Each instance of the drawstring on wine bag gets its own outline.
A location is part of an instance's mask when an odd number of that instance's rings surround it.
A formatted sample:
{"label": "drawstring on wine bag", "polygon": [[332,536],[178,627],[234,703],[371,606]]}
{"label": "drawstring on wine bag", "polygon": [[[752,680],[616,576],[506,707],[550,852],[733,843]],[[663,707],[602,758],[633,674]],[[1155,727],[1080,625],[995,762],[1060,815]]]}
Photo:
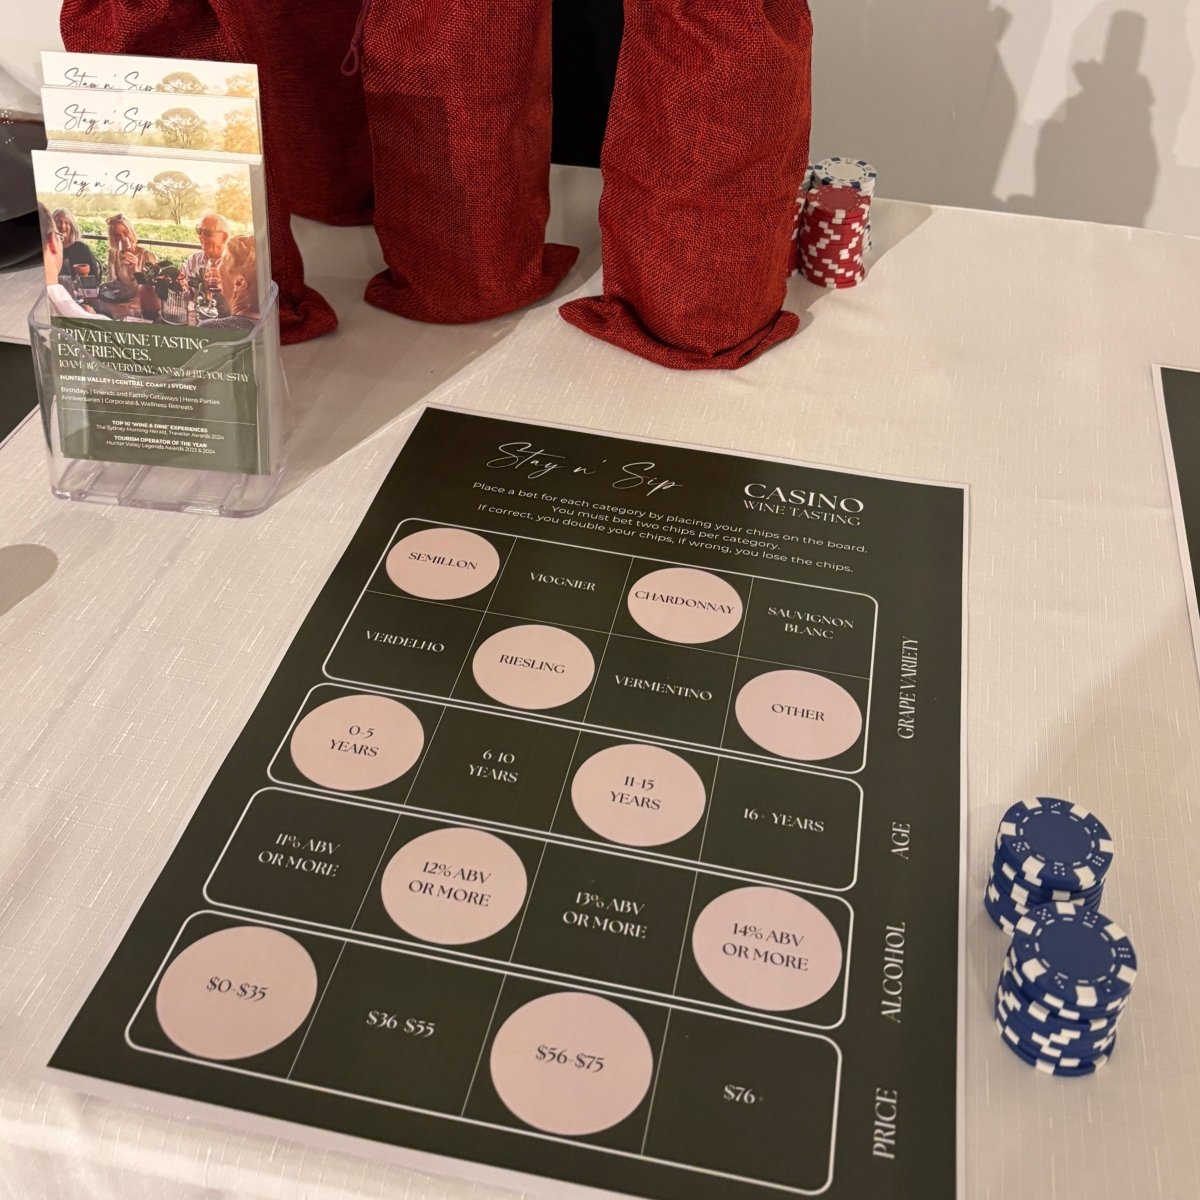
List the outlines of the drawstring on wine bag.
{"label": "drawstring on wine bag", "polygon": [[371,0],[363,0],[359,12],[349,47],[343,59],[341,66],[341,71],[344,76],[350,77],[360,72],[361,68],[361,51],[364,28]]}

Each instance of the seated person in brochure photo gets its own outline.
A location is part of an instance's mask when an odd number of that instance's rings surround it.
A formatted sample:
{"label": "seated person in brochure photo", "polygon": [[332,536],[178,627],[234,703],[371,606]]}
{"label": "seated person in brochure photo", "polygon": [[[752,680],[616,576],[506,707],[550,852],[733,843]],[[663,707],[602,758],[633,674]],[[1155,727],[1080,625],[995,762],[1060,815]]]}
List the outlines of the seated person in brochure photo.
{"label": "seated person in brochure photo", "polygon": [[59,281],[59,276],[63,272],[64,256],[64,239],[46,206],[39,202],[38,210],[41,233],[47,296],[56,313],[63,316],[103,319],[107,317],[79,304]]}
{"label": "seated person in brochure photo", "polygon": [[130,221],[121,212],[107,218],[108,232],[108,274],[110,280],[118,280],[136,290],[135,274],[143,271],[157,260],[153,252],[139,244],[137,235]]}
{"label": "seated person in brochure photo", "polygon": [[[61,237],[65,270],[77,276],[88,275],[93,283],[99,283],[99,265],[91,248],[82,237],[77,223],[72,213],[64,208],[58,208],[52,214],[55,227]],[[86,267],[87,271],[75,271],[77,267]]]}
{"label": "seated person in brochure photo", "polygon": [[189,278],[201,273],[205,273],[211,286],[218,287],[219,283],[215,273],[230,237],[231,227],[228,219],[212,210],[206,210],[196,225],[196,232],[201,248],[190,255],[183,266],[182,273]]}
{"label": "seated person in brochure photo", "polygon": [[[214,282],[214,292],[217,302],[217,316],[198,323],[206,327],[251,330],[260,316],[260,301],[256,267],[256,246],[252,235],[229,237],[220,256],[206,272]],[[64,238],[47,207],[39,202],[38,209],[41,232],[47,296],[58,315],[98,319],[118,318],[134,305],[97,301],[103,312],[79,303],[58,280],[64,269]],[[150,263],[156,261],[148,251],[143,251]],[[110,220],[110,232],[114,221],[125,219],[119,216]]]}
{"label": "seated person in brochure photo", "polygon": [[248,235],[229,237],[224,251],[216,266],[219,294],[218,317],[201,321],[200,325],[207,328],[252,329],[260,314],[260,302],[256,270],[256,250],[254,238]]}

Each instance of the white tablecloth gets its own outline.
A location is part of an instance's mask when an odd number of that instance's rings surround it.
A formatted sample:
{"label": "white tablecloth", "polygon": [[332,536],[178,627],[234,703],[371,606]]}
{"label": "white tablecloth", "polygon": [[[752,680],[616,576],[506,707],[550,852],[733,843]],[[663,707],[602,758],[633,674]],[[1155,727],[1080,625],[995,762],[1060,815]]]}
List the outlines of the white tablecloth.
{"label": "white tablecloth", "polygon": [[[972,486],[969,670],[970,845],[966,1039],[967,1195],[973,1200],[1193,1200],[1200,1192],[1200,952],[1200,817],[1196,816],[1200,699],[1152,390],[1151,362],[1200,367],[1200,240],[1086,224],[885,202],[876,205],[876,260],[865,287],[832,294],[795,280],[791,300],[806,321],[798,337],[739,373],[670,373],[586,337],[556,316],[561,298],[598,287],[595,172],[556,171],[552,235],[583,245],[583,257],[559,296],[528,311],[468,329],[413,325],[363,305],[360,294],[379,257],[370,230],[301,228],[311,281],[336,304],[344,325],[336,336],[285,351],[294,400],[309,414],[296,439],[288,494],[264,516],[238,522],[61,502],[47,492],[38,424],[29,422],[0,453],[0,1197],[192,1200],[196,1196],[478,1200],[501,1193],[358,1158],[85,1097],[38,1079],[56,1035],[161,864],[395,455],[406,427],[401,415],[421,399],[895,474],[967,482]],[[1119,847],[1104,906],[1132,935],[1144,965],[1112,1064],[1091,1080],[1056,1080],[1032,1072],[999,1044],[990,1016],[992,990],[1005,943],[978,904],[998,813],[1015,797],[1065,793],[1102,813]],[[0,275],[0,335],[18,336],[35,273]]]}

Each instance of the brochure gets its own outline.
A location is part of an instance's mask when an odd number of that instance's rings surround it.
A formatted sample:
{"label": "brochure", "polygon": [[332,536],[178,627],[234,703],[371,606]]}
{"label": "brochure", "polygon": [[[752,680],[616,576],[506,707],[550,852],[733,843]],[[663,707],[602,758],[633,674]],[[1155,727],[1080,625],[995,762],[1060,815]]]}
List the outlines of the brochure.
{"label": "brochure", "polygon": [[36,191],[43,222],[53,228],[44,242],[52,324],[71,335],[55,338],[53,369],[61,450],[65,457],[256,474],[270,471],[264,464],[267,430],[260,428],[253,348],[249,340],[271,286],[263,225],[256,217],[255,165],[240,160],[128,153],[50,150],[33,153]]}
{"label": "brochure", "polygon": [[47,86],[130,92],[161,92],[185,95],[208,94],[258,98],[259,91],[257,67],[253,64],[126,55],[110,55],[69,51],[42,51],[43,82]]}
{"label": "brochure", "polygon": [[253,97],[235,97],[203,94],[187,95],[163,92],[121,92],[81,88],[43,87],[41,96],[47,140],[51,148],[68,148],[73,142],[89,148],[114,146],[165,154],[224,156],[231,155],[261,158],[262,144],[258,107]]}

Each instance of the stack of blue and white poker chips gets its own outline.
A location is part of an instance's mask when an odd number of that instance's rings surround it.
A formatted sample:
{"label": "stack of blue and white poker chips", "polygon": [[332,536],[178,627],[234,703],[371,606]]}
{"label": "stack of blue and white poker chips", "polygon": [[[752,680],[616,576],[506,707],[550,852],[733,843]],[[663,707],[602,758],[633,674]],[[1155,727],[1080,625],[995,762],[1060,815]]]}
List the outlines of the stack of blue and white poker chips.
{"label": "stack of blue and white poker chips", "polygon": [[1123,930],[1100,912],[1064,901],[1038,906],[1017,920],[1012,945],[1002,968],[995,997],[995,1020],[1004,1043],[1027,1064],[1050,1075],[1081,1076],[1093,1073],[1107,1062],[1115,1047],[1118,1022],[1127,1003],[1137,971],[1136,952]]}
{"label": "stack of blue and white poker chips", "polygon": [[1004,815],[997,834],[991,875],[985,889],[984,906],[994,922],[1006,932],[1012,934],[1018,920],[1040,905],[1063,901],[1088,910],[1097,910],[1103,891],[1105,876],[1113,858],[1113,841],[1104,824],[1084,807],[1057,798],[1041,797],[1012,805]]}

